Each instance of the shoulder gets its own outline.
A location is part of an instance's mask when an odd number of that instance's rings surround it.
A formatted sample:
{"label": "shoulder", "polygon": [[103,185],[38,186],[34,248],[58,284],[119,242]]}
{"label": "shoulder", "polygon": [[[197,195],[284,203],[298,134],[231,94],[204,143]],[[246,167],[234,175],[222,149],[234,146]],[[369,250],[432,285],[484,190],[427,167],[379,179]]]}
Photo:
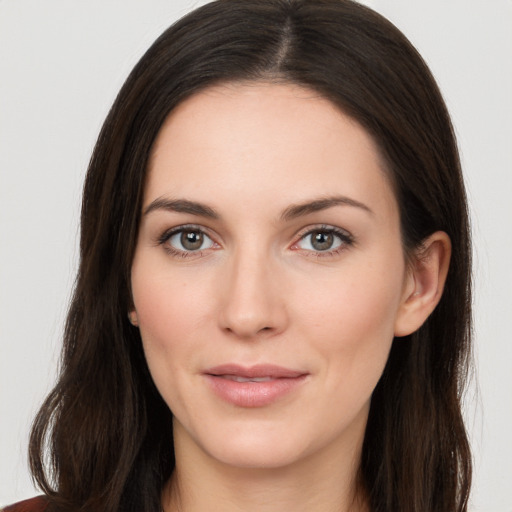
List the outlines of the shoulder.
{"label": "shoulder", "polygon": [[46,498],[42,496],[37,497],[26,500],[7,506],[3,508],[0,508],[0,512],[43,512],[46,508],[48,504]]}

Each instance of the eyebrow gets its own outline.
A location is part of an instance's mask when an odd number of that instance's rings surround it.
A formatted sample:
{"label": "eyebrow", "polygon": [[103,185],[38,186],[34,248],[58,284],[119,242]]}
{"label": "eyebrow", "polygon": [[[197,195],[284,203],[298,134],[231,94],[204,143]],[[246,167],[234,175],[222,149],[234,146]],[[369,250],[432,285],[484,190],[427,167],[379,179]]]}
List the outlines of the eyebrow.
{"label": "eyebrow", "polygon": [[[334,196],[332,197],[322,198],[289,206],[283,211],[280,217],[282,221],[288,221],[303,216],[337,206],[349,206],[361,209],[373,215],[373,211],[363,203],[345,196]],[[143,216],[157,210],[162,210],[190,214],[218,220],[221,216],[212,208],[201,203],[184,199],[169,199],[160,197],[151,202],[144,211]]]}
{"label": "eyebrow", "polygon": [[285,209],[281,215],[281,219],[286,221],[337,206],[349,206],[361,209],[372,215],[375,213],[366,205],[358,201],[345,196],[334,196],[332,197],[322,198],[294,205],[292,205]]}
{"label": "eyebrow", "polygon": [[200,203],[183,199],[174,200],[163,198],[157,198],[147,206],[143,214],[146,215],[156,210],[163,210],[190,214],[214,219],[218,219],[221,216],[212,208]]}

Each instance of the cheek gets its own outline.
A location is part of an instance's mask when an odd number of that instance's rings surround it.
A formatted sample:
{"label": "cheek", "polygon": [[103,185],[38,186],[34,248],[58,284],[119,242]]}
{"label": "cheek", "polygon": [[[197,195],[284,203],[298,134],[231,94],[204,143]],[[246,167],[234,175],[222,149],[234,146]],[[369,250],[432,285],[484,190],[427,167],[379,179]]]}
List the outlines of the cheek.
{"label": "cheek", "polygon": [[146,331],[156,343],[162,343],[167,344],[173,337],[180,338],[183,333],[194,331],[200,325],[208,307],[208,296],[210,296],[208,283],[202,280],[202,286],[197,286],[197,280],[198,276],[193,273],[174,273],[146,264],[142,269],[135,263],[132,270],[132,285],[134,305],[136,310],[141,332]]}
{"label": "cheek", "polygon": [[193,357],[199,347],[190,342],[196,333],[206,321],[209,305],[207,297],[212,295],[208,292],[208,285],[203,281],[204,286],[199,287],[193,273],[176,274],[160,268],[156,265],[139,265],[135,261],[132,270],[132,287],[134,303],[147,362],[156,385],[169,403],[167,394],[173,389],[172,383],[193,368]]}
{"label": "cheek", "polygon": [[362,389],[364,393],[371,393],[385,366],[394,336],[394,326],[401,299],[403,266],[396,264],[384,271],[385,265],[374,266],[366,265],[349,268],[325,282],[323,286],[317,287],[313,293],[309,292],[307,305],[299,316],[305,319],[302,328],[308,332],[308,338],[315,341],[316,349],[323,353],[324,357],[329,363],[329,381],[333,387],[345,384],[353,389]]}
{"label": "cheek", "polygon": [[195,335],[205,323],[208,306],[208,286],[198,287],[193,274],[178,275],[162,269],[155,265],[146,265],[138,267],[135,262],[132,271],[132,287],[134,303],[147,364],[154,382],[162,397],[175,414],[185,417],[184,413],[187,409],[187,403],[193,401],[197,353],[202,351],[201,342],[206,338]]}
{"label": "cheek", "polygon": [[346,267],[312,286],[307,287],[307,301],[302,304],[309,313],[303,313],[304,318],[310,318],[314,325],[327,327],[339,332],[342,336],[350,331],[354,334],[358,333],[362,335],[373,330],[384,332],[392,331],[401,298],[403,283],[403,266],[396,264],[394,269],[384,265],[373,267],[369,265],[355,265]]}

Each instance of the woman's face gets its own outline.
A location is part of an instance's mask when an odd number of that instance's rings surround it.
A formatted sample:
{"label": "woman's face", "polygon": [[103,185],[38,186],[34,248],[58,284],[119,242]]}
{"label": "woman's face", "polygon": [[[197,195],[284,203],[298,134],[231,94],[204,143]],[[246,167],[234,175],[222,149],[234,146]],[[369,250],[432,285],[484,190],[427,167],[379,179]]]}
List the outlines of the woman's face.
{"label": "woman's face", "polygon": [[316,93],[296,86],[253,83],[219,86],[205,90],[180,104],[166,121],[155,142],[149,166],[139,236],[132,269],[133,309],[130,316],[140,329],[147,361],[155,384],[174,415],[176,450],[187,449],[227,464],[246,467],[280,467],[314,456],[356,456],[363,439],[371,395],[383,370],[410,285],[401,243],[398,207],[374,143],[365,130]]}

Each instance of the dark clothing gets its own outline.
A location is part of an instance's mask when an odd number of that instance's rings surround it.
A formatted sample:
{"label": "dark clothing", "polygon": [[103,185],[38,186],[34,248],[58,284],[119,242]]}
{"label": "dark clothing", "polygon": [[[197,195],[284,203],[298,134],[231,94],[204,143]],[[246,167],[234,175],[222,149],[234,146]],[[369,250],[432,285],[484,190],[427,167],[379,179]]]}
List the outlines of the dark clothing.
{"label": "dark clothing", "polygon": [[39,496],[10,505],[3,508],[4,509],[0,508],[0,512],[44,512],[48,504],[47,500],[43,496]]}

